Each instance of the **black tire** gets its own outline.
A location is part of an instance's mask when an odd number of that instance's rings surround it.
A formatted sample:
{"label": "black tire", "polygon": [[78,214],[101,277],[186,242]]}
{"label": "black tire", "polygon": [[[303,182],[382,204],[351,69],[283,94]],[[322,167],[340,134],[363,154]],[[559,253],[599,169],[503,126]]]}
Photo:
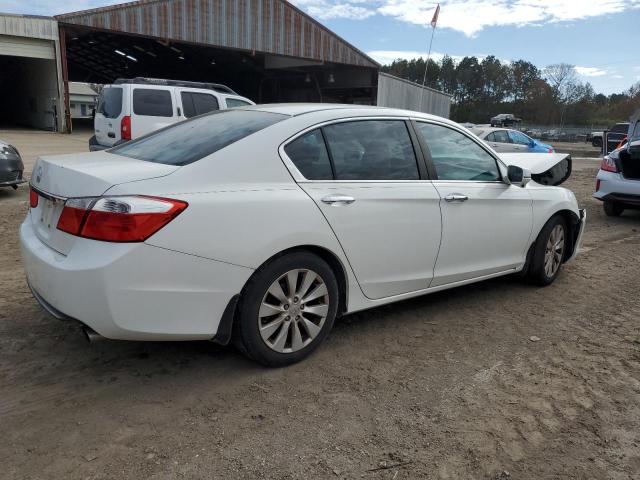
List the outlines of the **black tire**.
{"label": "black tire", "polygon": [[592,139],[592,146],[595,147],[602,147],[602,139],[598,137]]}
{"label": "black tire", "polygon": [[623,205],[619,203],[611,201],[607,201],[605,200],[603,204],[604,211],[607,216],[613,217],[617,217],[621,215],[625,209]]}
{"label": "black tire", "polygon": [[[273,367],[281,367],[301,361],[312,353],[324,340],[332,328],[337,313],[339,300],[339,287],[333,271],[325,261],[310,252],[302,251],[296,251],[276,258],[268,262],[256,271],[243,290],[238,307],[238,314],[234,328],[234,342],[240,351],[250,358],[266,366]],[[328,310],[319,332],[308,344],[299,350],[286,353],[281,353],[271,348],[261,336],[259,326],[259,316],[260,308],[269,288],[285,273],[298,269],[307,269],[317,274],[325,284],[328,294]]]}
{"label": "black tire", "polygon": [[[566,222],[560,215],[555,215],[545,224],[537,238],[533,248],[533,253],[528,273],[529,280],[535,285],[544,286],[550,285],[556,279],[560,272],[569,244],[571,240]],[[564,238],[564,247],[562,253],[562,260],[556,270],[550,276],[545,269],[545,255],[547,251],[547,244],[553,231],[558,226],[562,227]]]}

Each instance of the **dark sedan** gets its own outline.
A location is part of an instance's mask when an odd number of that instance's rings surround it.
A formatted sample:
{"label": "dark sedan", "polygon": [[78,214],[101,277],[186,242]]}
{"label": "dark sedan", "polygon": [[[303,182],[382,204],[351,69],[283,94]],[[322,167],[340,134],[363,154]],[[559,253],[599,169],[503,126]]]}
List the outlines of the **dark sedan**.
{"label": "dark sedan", "polygon": [[4,141],[0,139],[0,187],[5,187],[10,186],[17,190],[19,184],[24,183],[23,174],[24,166],[19,153],[16,148]]}

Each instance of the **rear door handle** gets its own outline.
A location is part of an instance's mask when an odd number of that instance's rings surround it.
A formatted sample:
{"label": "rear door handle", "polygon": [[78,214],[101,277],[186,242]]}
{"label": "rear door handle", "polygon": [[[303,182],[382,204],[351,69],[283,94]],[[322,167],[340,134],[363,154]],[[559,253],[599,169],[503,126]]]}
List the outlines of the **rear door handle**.
{"label": "rear door handle", "polygon": [[450,194],[444,197],[444,198],[446,202],[464,202],[468,200],[468,196],[461,194]]}
{"label": "rear door handle", "polygon": [[324,203],[333,206],[342,206],[349,205],[355,202],[355,198],[347,195],[333,194],[335,195],[328,195],[320,200]]}

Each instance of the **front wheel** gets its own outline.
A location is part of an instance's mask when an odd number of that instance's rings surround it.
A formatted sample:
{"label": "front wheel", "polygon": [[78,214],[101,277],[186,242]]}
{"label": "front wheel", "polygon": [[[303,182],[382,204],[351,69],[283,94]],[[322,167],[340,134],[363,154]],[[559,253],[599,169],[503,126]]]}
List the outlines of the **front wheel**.
{"label": "front wheel", "polygon": [[541,231],[535,243],[529,277],[534,283],[543,286],[549,285],[556,279],[560,272],[568,244],[567,226],[565,220],[560,216],[554,216],[545,225]]}
{"label": "front wheel", "polygon": [[624,207],[620,204],[612,201],[607,201],[605,200],[603,204],[604,211],[607,216],[613,217],[617,217],[621,215],[624,211]]}
{"label": "front wheel", "polygon": [[266,366],[283,366],[300,361],[312,353],[327,336],[333,325],[336,316],[339,296],[338,285],[333,271],[325,261],[310,252],[293,252],[269,262],[256,272],[245,288],[240,302],[237,322],[236,343],[246,355]]}

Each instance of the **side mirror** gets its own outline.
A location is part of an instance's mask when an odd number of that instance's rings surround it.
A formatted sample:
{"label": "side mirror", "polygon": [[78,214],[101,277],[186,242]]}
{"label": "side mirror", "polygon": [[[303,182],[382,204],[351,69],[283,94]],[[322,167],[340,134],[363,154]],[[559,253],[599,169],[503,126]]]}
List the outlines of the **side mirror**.
{"label": "side mirror", "polygon": [[514,165],[510,165],[508,168],[508,179],[510,184],[519,186],[523,188],[531,181],[531,175],[530,171]]}

